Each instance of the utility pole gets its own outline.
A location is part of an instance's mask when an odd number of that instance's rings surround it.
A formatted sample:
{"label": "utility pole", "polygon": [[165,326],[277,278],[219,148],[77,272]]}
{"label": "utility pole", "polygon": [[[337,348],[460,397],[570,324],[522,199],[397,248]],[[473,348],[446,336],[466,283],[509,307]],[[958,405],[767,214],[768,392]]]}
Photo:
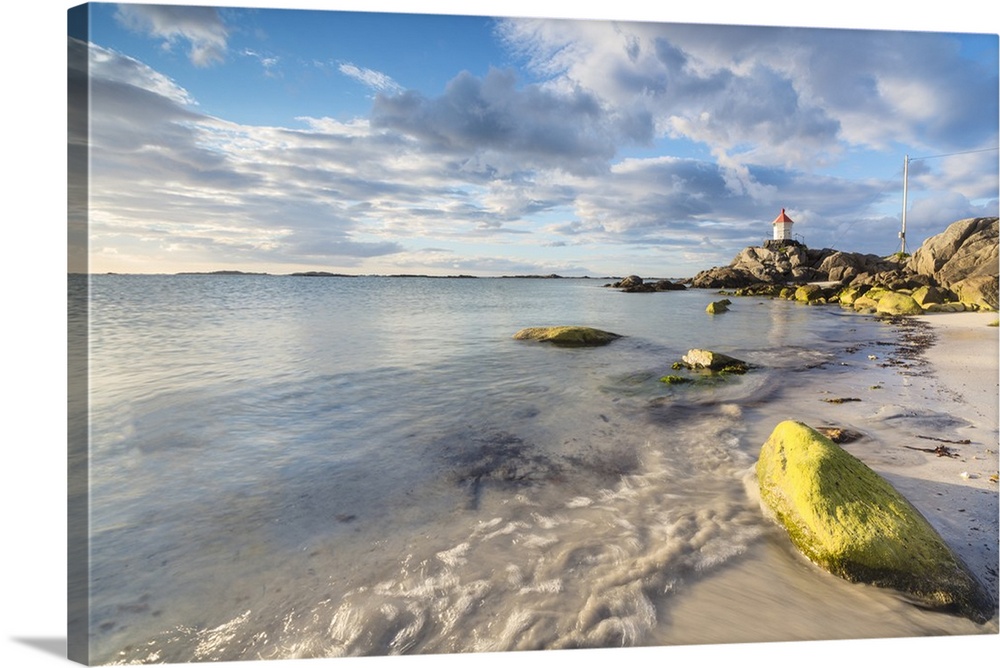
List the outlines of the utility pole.
{"label": "utility pole", "polygon": [[902,218],[902,223],[901,230],[899,233],[899,237],[901,241],[901,246],[900,253],[905,255],[906,251],[906,220],[907,200],[908,168],[909,158],[907,154],[904,157],[904,172]]}

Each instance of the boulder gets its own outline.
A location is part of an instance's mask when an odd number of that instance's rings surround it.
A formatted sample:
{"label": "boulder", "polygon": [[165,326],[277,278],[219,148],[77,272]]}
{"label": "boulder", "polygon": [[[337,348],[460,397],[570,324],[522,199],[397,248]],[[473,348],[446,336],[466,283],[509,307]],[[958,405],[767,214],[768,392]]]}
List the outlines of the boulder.
{"label": "boulder", "polygon": [[575,326],[559,326],[555,327],[533,327],[523,329],[514,334],[514,339],[521,340],[533,340],[547,342],[560,346],[569,346],[573,347],[586,346],[600,346],[605,345],[621,337],[621,335],[589,327]]}
{"label": "boulder", "polygon": [[706,312],[710,314],[719,314],[729,311],[728,307],[731,302],[726,299],[712,302],[706,307]]}
{"label": "boulder", "polygon": [[683,283],[677,282],[676,283],[666,279],[658,280],[654,282],[646,282],[642,279],[636,276],[632,276],[611,286],[621,288],[623,292],[630,293],[645,292],[659,292],[683,290],[688,289]]}
{"label": "boulder", "polygon": [[867,254],[837,251],[833,251],[821,259],[818,268],[819,273],[825,276],[827,280],[847,283],[859,276],[865,274],[875,274],[893,269],[896,265],[891,261],[872,254]]}
{"label": "boulder", "polygon": [[925,240],[909,260],[908,267],[915,273],[932,276],[939,284],[953,289],[954,284],[974,276],[998,276],[998,217],[986,218],[970,218],[954,222],[941,233]]}
{"label": "boulder", "polygon": [[644,284],[644,280],[640,277],[636,275],[631,275],[624,278],[620,281],[615,284],[614,287],[625,288],[629,288],[642,285]]}
{"label": "boulder", "polygon": [[713,371],[729,373],[745,373],[749,367],[746,362],[720,353],[703,349],[691,349],[682,359],[682,363],[690,369],[705,369]]}
{"label": "boulder", "polygon": [[786,531],[793,545],[816,565],[851,582],[864,583],[897,590],[921,606],[962,615],[980,624],[992,618],[996,606],[981,584],[921,514],[884,479],[822,434],[797,421],[786,421],[779,424],[762,447],[755,470],[760,489],[761,505]]}
{"label": "boulder", "polygon": [[724,288],[732,289],[746,287],[759,282],[751,273],[742,269],[730,267],[715,267],[698,273],[691,280],[692,287],[699,288],[717,289]]}
{"label": "boulder", "polygon": [[839,292],[838,299],[839,303],[843,306],[852,306],[856,300],[865,294],[869,290],[869,286],[865,285],[859,285],[857,286],[850,286],[843,289]]}
{"label": "boulder", "polygon": [[676,291],[685,290],[688,288],[681,282],[674,282],[664,279],[658,281],[654,284],[656,291]]}
{"label": "boulder", "polygon": [[903,293],[890,291],[885,293],[879,298],[875,308],[877,313],[888,315],[919,315],[925,311],[921,306],[912,296]]}
{"label": "boulder", "polygon": [[876,313],[878,304],[882,296],[889,292],[883,288],[870,288],[861,295],[857,297],[853,300],[852,307],[855,311]]}
{"label": "boulder", "polygon": [[814,284],[806,284],[797,288],[794,297],[796,301],[811,302],[825,297],[824,287]]}
{"label": "boulder", "polygon": [[931,286],[923,286],[913,291],[911,295],[914,300],[925,310],[930,306],[934,304],[943,304],[957,299],[957,296],[951,291],[943,288]]}
{"label": "boulder", "polygon": [[960,302],[977,307],[978,309],[993,310],[998,310],[998,276],[975,275],[950,284],[957,295]]}

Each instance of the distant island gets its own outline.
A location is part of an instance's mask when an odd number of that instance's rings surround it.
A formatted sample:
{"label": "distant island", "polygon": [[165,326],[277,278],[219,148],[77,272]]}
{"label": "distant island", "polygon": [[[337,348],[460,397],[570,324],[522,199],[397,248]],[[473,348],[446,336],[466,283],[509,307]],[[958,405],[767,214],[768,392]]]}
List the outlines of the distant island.
{"label": "distant island", "polygon": [[265,272],[250,272],[234,270],[216,270],[218,271],[202,272],[195,272],[191,271],[183,272],[179,272],[174,275],[270,275]]}
{"label": "distant island", "polygon": [[[391,278],[423,278],[446,279],[478,279],[483,277],[469,274],[447,275],[415,274],[352,274],[323,271],[309,271],[295,272],[288,274],[271,274],[267,272],[254,272],[235,270],[218,270],[201,272],[191,271],[177,272],[173,275],[224,276],[276,276],[313,277],[358,278],[368,277]],[[562,276],[554,273],[543,275],[538,274],[504,275],[489,278],[512,279],[591,279],[591,276]],[[607,279],[618,278],[608,276],[602,278]]]}

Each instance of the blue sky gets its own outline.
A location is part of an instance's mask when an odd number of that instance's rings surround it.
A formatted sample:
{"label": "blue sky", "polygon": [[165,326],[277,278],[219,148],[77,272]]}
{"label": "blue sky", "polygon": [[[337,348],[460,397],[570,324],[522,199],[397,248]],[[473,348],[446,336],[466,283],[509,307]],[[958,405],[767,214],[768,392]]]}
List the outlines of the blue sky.
{"label": "blue sky", "polygon": [[368,14],[338,3],[313,3],[313,9],[152,5],[91,4],[89,41],[70,40],[70,54],[89,54],[91,92],[89,234],[91,272],[164,272],[233,269],[279,273],[312,269],[353,273],[640,275],[681,277],[729,261],[740,249],[770,236],[770,221],[785,207],[806,245],[886,255],[899,249],[903,157],[921,158],[910,163],[907,225],[910,248],[959,218],[998,214],[998,38],[992,29],[935,32],[861,24],[862,29],[779,23],[719,25],[719,21],[579,15],[539,5],[536,12],[487,15],[403,14],[375,3]]}

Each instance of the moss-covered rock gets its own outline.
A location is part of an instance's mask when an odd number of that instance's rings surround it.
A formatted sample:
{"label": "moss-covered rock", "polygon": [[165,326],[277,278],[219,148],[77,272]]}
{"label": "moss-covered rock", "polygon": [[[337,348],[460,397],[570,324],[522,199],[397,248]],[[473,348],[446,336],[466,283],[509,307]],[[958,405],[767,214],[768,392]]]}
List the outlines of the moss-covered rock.
{"label": "moss-covered rock", "polygon": [[514,339],[523,340],[532,340],[548,342],[561,346],[600,346],[605,345],[621,337],[621,335],[589,327],[577,326],[558,326],[556,327],[533,327],[523,329],[514,334]]}
{"label": "moss-covered rock", "polygon": [[942,288],[934,286],[921,286],[911,293],[912,298],[923,308],[926,310],[932,305],[937,304],[943,304],[957,299],[957,297],[952,291]]}
{"label": "moss-covered rock", "polygon": [[727,299],[711,302],[706,308],[706,312],[710,314],[717,314],[729,311],[728,306],[732,303]]}
{"label": "moss-covered rock", "polygon": [[806,284],[797,288],[794,297],[796,301],[811,302],[825,297],[825,293],[823,287],[815,284]]}
{"label": "moss-covered rock", "polygon": [[892,315],[919,315],[925,311],[911,295],[898,292],[887,292],[878,299],[876,307],[876,312],[881,314]]}
{"label": "moss-covered rock", "polygon": [[667,375],[660,378],[660,382],[671,385],[678,384],[682,384],[689,383],[693,382],[693,379],[685,376],[675,375]]}
{"label": "moss-covered rock", "polygon": [[882,288],[873,287],[863,294],[854,299],[852,306],[853,309],[860,312],[869,312],[874,313],[882,296],[890,291]]}
{"label": "moss-covered rock", "polygon": [[819,432],[799,422],[786,420],[777,426],[761,450],[756,469],[762,504],[786,530],[793,544],[812,561],[829,572],[853,582],[866,583],[899,591],[921,606],[959,614],[982,624],[993,616],[995,606],[986,591],[923,516],[884,479]]}
{"label": "moss-covered rock", "polygon": [[870,286],[864,285],[859,285],[857,286],[850,286],[843,289],[838,295],[838,301],[843,306],[853,306],[854,302],[868,291]]}

